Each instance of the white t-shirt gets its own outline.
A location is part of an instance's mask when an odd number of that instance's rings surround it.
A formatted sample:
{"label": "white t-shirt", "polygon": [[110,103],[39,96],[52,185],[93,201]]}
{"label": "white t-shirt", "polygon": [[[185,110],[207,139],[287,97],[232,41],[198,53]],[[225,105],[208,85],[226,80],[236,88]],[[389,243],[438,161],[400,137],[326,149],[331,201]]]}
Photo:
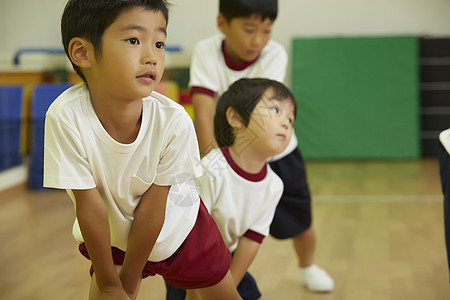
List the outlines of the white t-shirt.
{"label": "white t-shirt", "polygon": [[[206,94],[219,96],[228,89],[231,84],[241,78],[267,78],[281,82],[285,79],[288,57],[286,51],[282,45],[272,40],[267,43],[260,55],[255,61],[244,65],[237,65],[228,60],[225,54],[224,47],[224,37],[221,33],[198,42],[194,48],[192,58],[190,69],[190,78],[189,87],[194,91],[200,91],[196,88],[201,88]],[[270,159],[270,161],[277,160],[289,154],[297,147],[298,143],[295,133],[293,133],[288,147],[280,154],[275,157]]]}
{"label": "white t-shirt", "polygon": [[201,189],[200,194],[205,205],[216,223],[227,246],[231,252],[235,251],[240,237],[244,236],[248,231],[252,231],[266,237],[269,233],[270,225],[274,216],[276,207],[281,197],[283,190],[283,182],[273,171],[267,163],[262,170],[256,174],[251,174],[247,173],[236,165],[229,154],[229,149],[225,147],[220,149],[216,148],[203,158],[202,162],[204,173],[200,180]]}
{"label": "white t-shirt", "polygon": [[439,136],[440,141],[448,153],[450,154],[450,129],[448,129],[443,131],[442,131]]}
{"label": "white t-shirt", "polygon": [[[109,219],[112,245],[124,251],[127,249],[127,241],[135,210],[144,192],[153,184],[165,186],[171,185],[166,208],[165,222],[152,251],[149,257],[149,261],[161,261],[171,256],[183,242],[194,225],[198,214],[199,202],[198,192],[193,179],[201,176],[202,171],[194,128],[191,119],[181,106],[166,97],[154,92],[143,100],[141,128],[135,141],[129,144],[123,144],[116,141],[105,131],[92,106],[88,89],[82,84],[68,89],[55,100],[47,112],[45,125],[44,186],[55,188],[66,189],[71,199],[76,203],[71,189],[88,189],[96,187],[107,205]],[[83,239],[76,219],[72,232],[77,242],[82,243]]]}

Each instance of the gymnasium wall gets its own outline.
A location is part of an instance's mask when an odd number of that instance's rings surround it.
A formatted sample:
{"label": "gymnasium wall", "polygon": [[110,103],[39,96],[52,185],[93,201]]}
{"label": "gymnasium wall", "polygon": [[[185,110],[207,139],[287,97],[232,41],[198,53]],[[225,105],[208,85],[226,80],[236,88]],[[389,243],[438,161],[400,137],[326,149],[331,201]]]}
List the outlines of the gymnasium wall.
{"label": "gymnasium wall", "polygon": [[[290,60],[286,83],[293,89],[300,101],[300,117],[296,125],[301,147],[308,158],[408,158],[420,156],[420,146],[417,141],[421,136],[418,88],[418,72],[419,64],[417,56],[417,39],[424,37],[450,37],[450,1],[436,0],[347,0],[333,1],[279,0],[279,15],[273,28],[273,38],[283,44],[288,51]],[[59,23],[66,0],[0,0],[0,33],[3,41],[0,45],[0,72],[6,64],[10,70],[15,68],[11,63],[16,52],[24,48],[61,48]],[[168,45],[179,46],[188,55],[197,41],[218,32],[215,26],[219,0],[172,0],[168,31]],[[429,135],[429,140],[434,140],[434,132]]]}
{"label": "gymnasium wall", "polygon": [[[279,16],[276,21],[273,33],[274,39],[280,42],[290,51],[292,38],[301,37],[375,36],[390,35],[450,36],[450,22],[448,16],[450,9],[450,1],[438,0],[381,0],[377,1],[369,0],[342,0],[338,1],[326,0],[309,1],[305,0],[279,0]],[[21,48],[32,47],[61,47],[59,27],[61,14],[67,0],[0,0],[0,33],[3,41],[0,45],[0,64],[3,59],[12,59],[14,52]],[[172,4],[168,32],[168,44],[181,46],[185,50],[190,51],[198,40],[218,32],[215,25],[219,0],[169,0]]]}

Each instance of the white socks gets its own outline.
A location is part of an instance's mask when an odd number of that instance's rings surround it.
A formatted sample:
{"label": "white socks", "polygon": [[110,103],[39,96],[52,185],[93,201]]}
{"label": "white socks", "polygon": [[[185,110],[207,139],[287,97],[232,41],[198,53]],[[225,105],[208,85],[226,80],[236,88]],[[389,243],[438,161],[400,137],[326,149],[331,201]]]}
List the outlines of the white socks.
{"label": "white socks", "polygon": [[314,264],[306,268],[299,268],[300,272],[301,280],[302,284],[311,291],[318,292],[331,292],[334,288],[334,281],[327,272],[323,269]]}

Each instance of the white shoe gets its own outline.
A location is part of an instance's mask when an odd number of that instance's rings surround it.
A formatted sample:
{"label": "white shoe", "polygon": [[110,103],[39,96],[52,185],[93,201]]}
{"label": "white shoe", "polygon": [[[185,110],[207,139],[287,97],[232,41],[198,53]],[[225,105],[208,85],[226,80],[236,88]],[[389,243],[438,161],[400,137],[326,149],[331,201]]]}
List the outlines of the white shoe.
{"label": "white shoe", "polygon": [[305,287],[311,291],[316,292],[331,292],[334,288],[334,281],[328,273],[323,269],[314,264],[309,267],[305,268],[300,268],[301,282]]}

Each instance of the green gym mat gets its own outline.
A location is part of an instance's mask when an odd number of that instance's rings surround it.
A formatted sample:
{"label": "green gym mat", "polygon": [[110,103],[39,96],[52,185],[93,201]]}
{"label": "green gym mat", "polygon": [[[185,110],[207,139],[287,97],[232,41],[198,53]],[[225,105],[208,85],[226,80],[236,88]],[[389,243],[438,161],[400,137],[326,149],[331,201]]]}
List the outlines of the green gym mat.
{"label": "green gym mat", "polygon": [[418,52],[418,37],[396,36],[391,37],[325,38],[305,38],[293,40],[292,62],[292,89],[299,106],[297,119],[294,125],[299,141],[299,146],[305,159],[379,159],[416,158],[420,156],[420,136]]}

